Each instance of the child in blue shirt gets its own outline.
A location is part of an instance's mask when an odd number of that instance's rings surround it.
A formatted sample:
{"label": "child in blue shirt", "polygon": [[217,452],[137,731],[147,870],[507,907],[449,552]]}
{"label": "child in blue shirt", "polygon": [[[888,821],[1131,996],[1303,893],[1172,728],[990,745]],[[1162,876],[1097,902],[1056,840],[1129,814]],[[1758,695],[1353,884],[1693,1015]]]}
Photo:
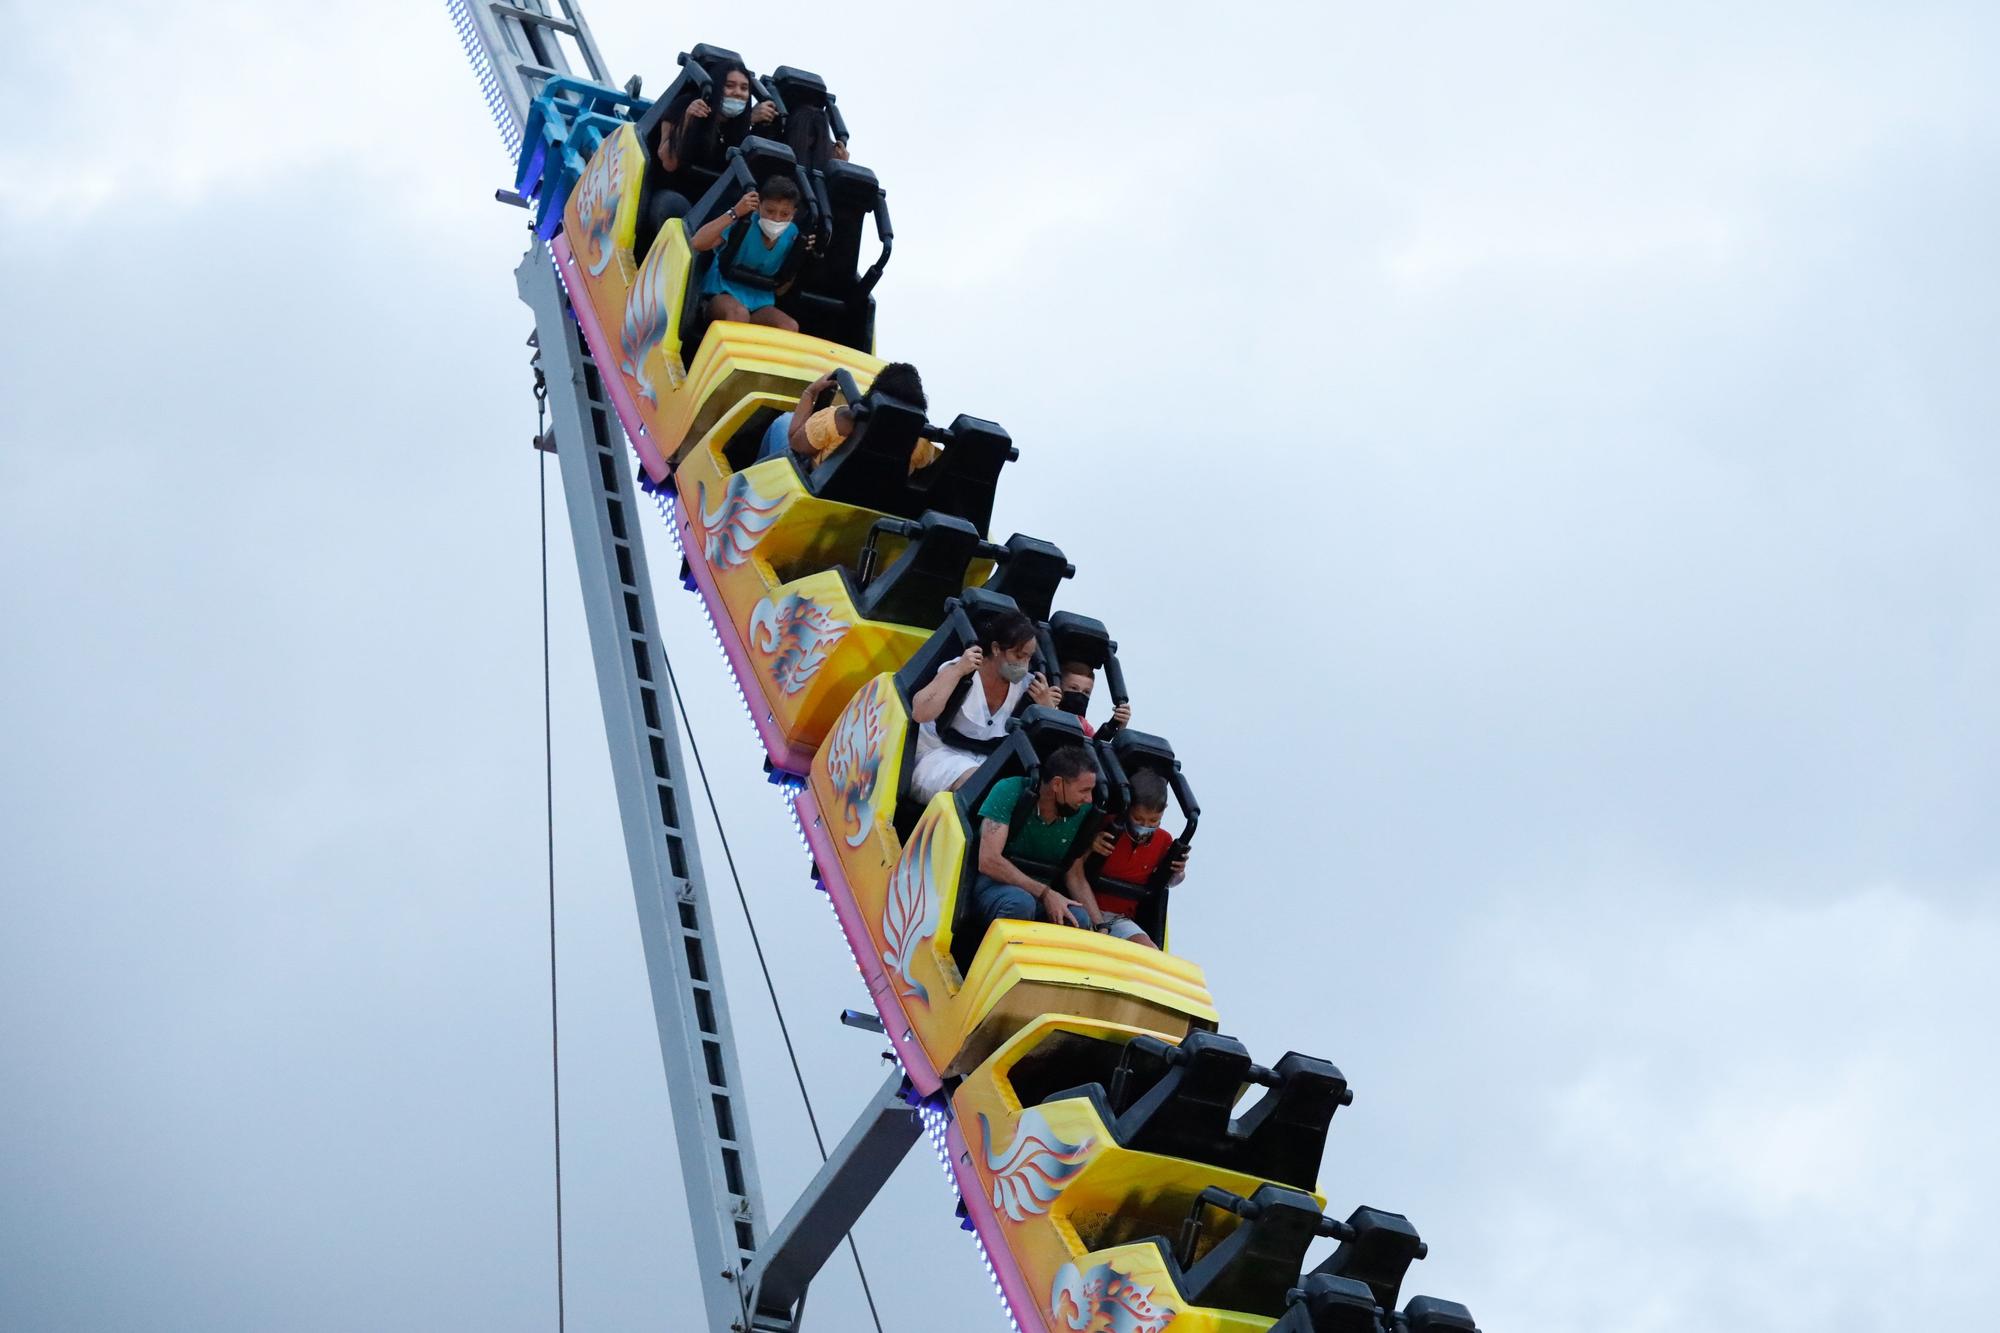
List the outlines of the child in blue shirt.
{"label": "child in blue shirt", "polygon": [[772,176],[695,232],[688,242],[694,252],[717,252],[700,290],[711,320],[750,322],[797,332],[797,321],[776,307],[776,297],[789,286],[808,243],[794,221],[801,193],[790,177]]}

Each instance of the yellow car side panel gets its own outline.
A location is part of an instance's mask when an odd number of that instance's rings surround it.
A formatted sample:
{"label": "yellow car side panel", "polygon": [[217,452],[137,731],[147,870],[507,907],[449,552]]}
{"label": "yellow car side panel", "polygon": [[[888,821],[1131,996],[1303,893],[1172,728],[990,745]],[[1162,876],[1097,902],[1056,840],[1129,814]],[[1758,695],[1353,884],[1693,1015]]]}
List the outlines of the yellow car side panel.
{"label": "yellow car side panel", "polygon": [[1200,967],[1188,960],[1104,935],[1048,922],[1002,921],[989,928],[963,977],[952,956],[952,929],[969,835],[951,793],[939,793],[926,807],[904,844],[891,823],[904,750],[916,740],[891,675],[884,673],[851,700],[816,756],[808,778],[840,863],[841,878],[869,935],[869,953],[882,959],[885,977],[910,1029],[937,1069],[944,1074],[969,1070],[1016,1030],[1043,1014],[1076,1015],[1135,1025],[1177,1040],[1192,1026],[1212,1027],[1218,1019]]}
{"label": "yellow car side panel", "polygon": [[601,373],[619,375],[630,390],[645,438],[634,442],[658,482],[720,413],[752,391],[778,391],[789,408],[807,384],[838,365],[853,370],[864,389],[884,363],[869,353],[810,336],[754,324],[712,324],[690,368],[680,332],[693,256],[681,219],[664,223],[642,265],[632,257],[645,159],[634,126],[626,125],[607,138],[592,157],[566,205],[563,230],[577,262],[584,290],[571,292],[572,300],[588,302],[598,325],[613,344]]}

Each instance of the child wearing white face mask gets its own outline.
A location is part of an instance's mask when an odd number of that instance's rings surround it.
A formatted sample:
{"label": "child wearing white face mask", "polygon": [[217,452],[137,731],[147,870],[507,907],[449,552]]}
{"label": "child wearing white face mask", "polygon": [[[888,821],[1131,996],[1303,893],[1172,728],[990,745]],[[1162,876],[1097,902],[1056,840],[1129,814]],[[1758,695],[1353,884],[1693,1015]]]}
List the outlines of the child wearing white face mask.
{"label": "child wearing white face mask", "polygon": [[777,296],[788,288],[808,243],[793,220],[801,198],[797,185],[789,177],[771,176],[758,189],[747,192],[730,209],[700,227],[688,241],[694,252],[717,252],[703,280],[701,292],[710,319],[757,323],[796,332],[797,322],[775,306]]}

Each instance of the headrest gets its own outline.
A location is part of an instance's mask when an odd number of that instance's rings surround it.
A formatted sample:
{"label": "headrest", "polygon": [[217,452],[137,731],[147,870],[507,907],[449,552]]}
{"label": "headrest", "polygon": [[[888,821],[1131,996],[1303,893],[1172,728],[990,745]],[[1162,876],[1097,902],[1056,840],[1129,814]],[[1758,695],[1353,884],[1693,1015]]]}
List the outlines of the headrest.
{"label": "headrest", "polygon": [[1347,1220],[1351,1235],[1313,1271],[1356,1279],[1367,1285],[1384,1311],[1396,1308],[1400,1287],[1411,1263],[1424,1257],[1428,1248],[1405,1216],[1365,1206],[1356,1209]]}
{"label": "headrest", "polygon": [[1055,611],[1048,620],[1052,640],[1060,661],[1080,661],[1095,670],[1103,668],[1112,648],[1108,631],[1101,621],[1069,611]]}
{"label": "headrest", "polygon": [[825,166],[823,173],[833,205],[838,208],[864,212],[874,206],[881,193],[879,179],[871,169],[853,162],[831,159]]}
{"label": "headrest", "polygon": [[719,80],[726,70],[733,67],[741,67],[748,71],[747,64],[738,53],[730,49],[701,42],[679,57],[679,63],[684,67],[691,64],[699,66],[700,72],[712,80]]}
{"label": "headrest", "polygon": [[823,79],[816,73],[782,64],[771,73],[768,82],[777,88],[789,111],[803,106],[824,106],[827,99],[827,88]]}
{"label": "headrest", "polygon": [[1175,755],[1171,745],[1164,737],[1127,728],[1120,729],[1109,742],[1121,765],[1130,773],[1142,768],[1151,768],[1164,774],[1170,773],[1175,762]]}
{"label": "headrest", "polygon": [[1080,724],[1075,717],[1058,709],[1030,704],[1018,713],[1012,725],[1026,735],[1038,756],[1042,758],[1067,745],[1075,745],[1090,750]]}
{"label": "headrest", "polygon": [[1013,597],[1027,615],[1038,621],[1048,621],[1057,584],[1075,572],[1060,549],[1046,540],[1015,533],[1005,544],[1006,553],[997,572],[985,586]]}
{"label": "headrest", "polygon": [[[796,158],[791,148],[784,142],[755,135],[748,135],[739,146],[731,150],[732,155],[739,152],[754,181],[760,183],[773,175],[795,176],[796,170]],[[810,202],[804,201],[802,208]]]}
{"label": "headrest", "polygon": [[1404,1317],[1413,1333],[1479,1333],[1468,1307],[1458,1303],[1427,1296],[1416,1296],[1404,1308]]}

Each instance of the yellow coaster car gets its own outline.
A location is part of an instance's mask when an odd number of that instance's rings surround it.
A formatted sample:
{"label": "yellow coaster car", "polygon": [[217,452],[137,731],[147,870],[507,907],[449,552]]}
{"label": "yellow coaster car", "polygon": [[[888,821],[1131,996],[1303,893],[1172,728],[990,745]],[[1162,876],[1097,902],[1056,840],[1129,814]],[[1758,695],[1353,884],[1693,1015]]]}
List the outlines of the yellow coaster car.
{"label": "yellow coaster car", "polygon": [[[1352,1098],[1340,1072],[1328,1063],[1289,1053],[1272,1069],[1259,1068],[1235,1040],[1196,1030],[1177,1044],[1130,1025],[1049,1016],[1023,1028],[965,1079],[951,1098],[953,1121],[966,1143],[953,1165],[996,1270],[1011,1264],[1037,1308],[1058,1321],[1095,1314],[1095,1302],[1125,1303],[1143,1327],[1147,1309],[1172,1320],[1174,1329],[1262,1329],[1281,1314],[1321,1217],[1314,1183],[1332,1115]],[[1189,1243],[1185,1224],[1204,1221],[1204,1199],[1262,1197],[1281,1236],[1259,1236],[1231,1213],[1220,1213]],[[1255,1106],[1232,1119],[1239,1093],[1252,1083],[1267,1089]]]}
{"label": "yellow coaster car", "polygon": [[[1089,745],[1075,717],[1049,709],[1029,708],[1020,725],[960,790],[941,792],[925,804],[897,800],[913,764],[916,730],[909,717],[912,689],[978,638],[962,603],[899,674],[877,676],[850,701],[815,758],[795,808],[818,870],[896,1050],[920,1093],[934,1092],[944,1078],[969,1071],[1015,1032],[1046,1013],[1124,1024],[1179,1038],[1192,1029],[1213,1028],[1217,1017],[1200,967],[1165,951],[1065,925],[1005,919],[982,929],[970,903],[977,807],[985,792],[1001,778],[1033,772],[1041,757],[1064,745]],[[990,606],[1005,599],[984,591],[978,600]]]}
{"label": "yellow coaster car", "polygon": [[[746,696],[773,768],[802,776],[841,710],[874,676],[902,668],[945,616],[947,601],[1002,566],[1018,585],[1047,546],[1019,536],[1003,547],[984,540],[997,474],[1014,452],[1006,433],[992,423],[961,415],[946,429],[931,428],[912,405],[862,392],[853,376],[842,376],[843,395],[855,403],[858,423],[849,439],[814,467],[786,449],[767,457],[766,437],[793,403],[756,389],[722,411],[677,469],[676,529],[690,579],[701,594]],[[946,437],[936,462],[914,474],[907,461],[922,432]],[[734,337],[741,325],[718,325],[705,346]]]}
{"label": "yellow coaster car", "polygon": [[[1363,1208],[1341,1223],[1323,1217],[1314,1182],[1330,1116],[1349,1096],[1338,1069],[1292,1053],[1267,1070],[1222,1035],[1201,968],[1161,949],[1070,926],[978,917],[971,908],[979,802],[996,781],[1034,774],[1057,747],[1083,745],[1109,798],[1142,766],[1170,781],[1187,841],[1199,814],[1169,746],[1136,732],[1090,742],[1074,716],[1028,707],[966,783],[923,802],[904,799],[917,745],[910,700],[944,663],[977,642],[972,614],[1017,609],[1038,625],[1045,676],[1069,660],[1105,672],[1122,702],[1115,648],[1096,621],[1050,610],[1057,585],[1073,572],[1057,548],[1031,538],[987,539],[998,475],[1016,451],[995,423],[961,415],[942,428],[890,393],[873,345],[873,288],[890,251],[885,201],[872,172],[843,161],[805,172],[785,145],[750,136],[683,217],[661,218],[660,170],[645,148],[667,99],[634,124],[591,113],[597,145],[579,172],[562,124],[568,94],[587,91],[595,107],[642,106],[632,95],[554,79],[536,107],[548,136],[525,155],[522,181],[575,182],[566,195],[545,194],[552,255],[613,407],[662,506],[776,771],[799,781],[794,808],[828,896],[1005,1300],[1021,1326],[1056,1333],[1477,1333],[1463,1307],[1420,1297],[1395,1311],[1402,1275],[1424,1246],[1401,1216]],[[688,238],[774,172],[799,178],[814,240],[795,288],[769,284],[797,333],[758,323],[708,323],[698,294],[716,255],[695,253]],[[786,422],[809,385],[831,373],[851,427],[843,440],[807,455],[791,450]],[[1110,882],[1148,937],[1165,945],[1171,857],[1140,883]],[[871,269],[859,272],[861,221],[872,215],[883,251]],[[1318,1236],[1342,1241],[1326,1263],[1302,1273],[1305,1249]],[[1264,1089],[1240,1116],[1234,1108],[1248,1085]]]}
{"label": "yellow coaster car", "polygon": [[[1340,1070],[1323,1061],[1289,1052],[1271,1068],[1259,1067],[1233,1038],[1195,1031],[1176,1044],[1127,1026],[1050,1017],[1025,1027],[968,1076],[950,1098],[950,1115],[932,1114],[929,1125],[999,1286],[1018,1318],[1027,1311],[1050,1333],[1112,1328],[1129,1333],[1239,1333],[1272,1328],[1281,1333],[1477,1333],[1465,1307],[1421,1296],[1394,1314],[1403,1277],[1426,1247],[1403,1216],[1363,1206],[1341,1222],[1322,1215],[1323,1201],[1313,1187],[1331,1118],[1352,1099]],[[1322,1263],[1305,1272],[1307,1249],[1322,1236],[1341,1243]],[[1262,1090],[1239,1114],[1238,1103],[1251,1086]]]}

